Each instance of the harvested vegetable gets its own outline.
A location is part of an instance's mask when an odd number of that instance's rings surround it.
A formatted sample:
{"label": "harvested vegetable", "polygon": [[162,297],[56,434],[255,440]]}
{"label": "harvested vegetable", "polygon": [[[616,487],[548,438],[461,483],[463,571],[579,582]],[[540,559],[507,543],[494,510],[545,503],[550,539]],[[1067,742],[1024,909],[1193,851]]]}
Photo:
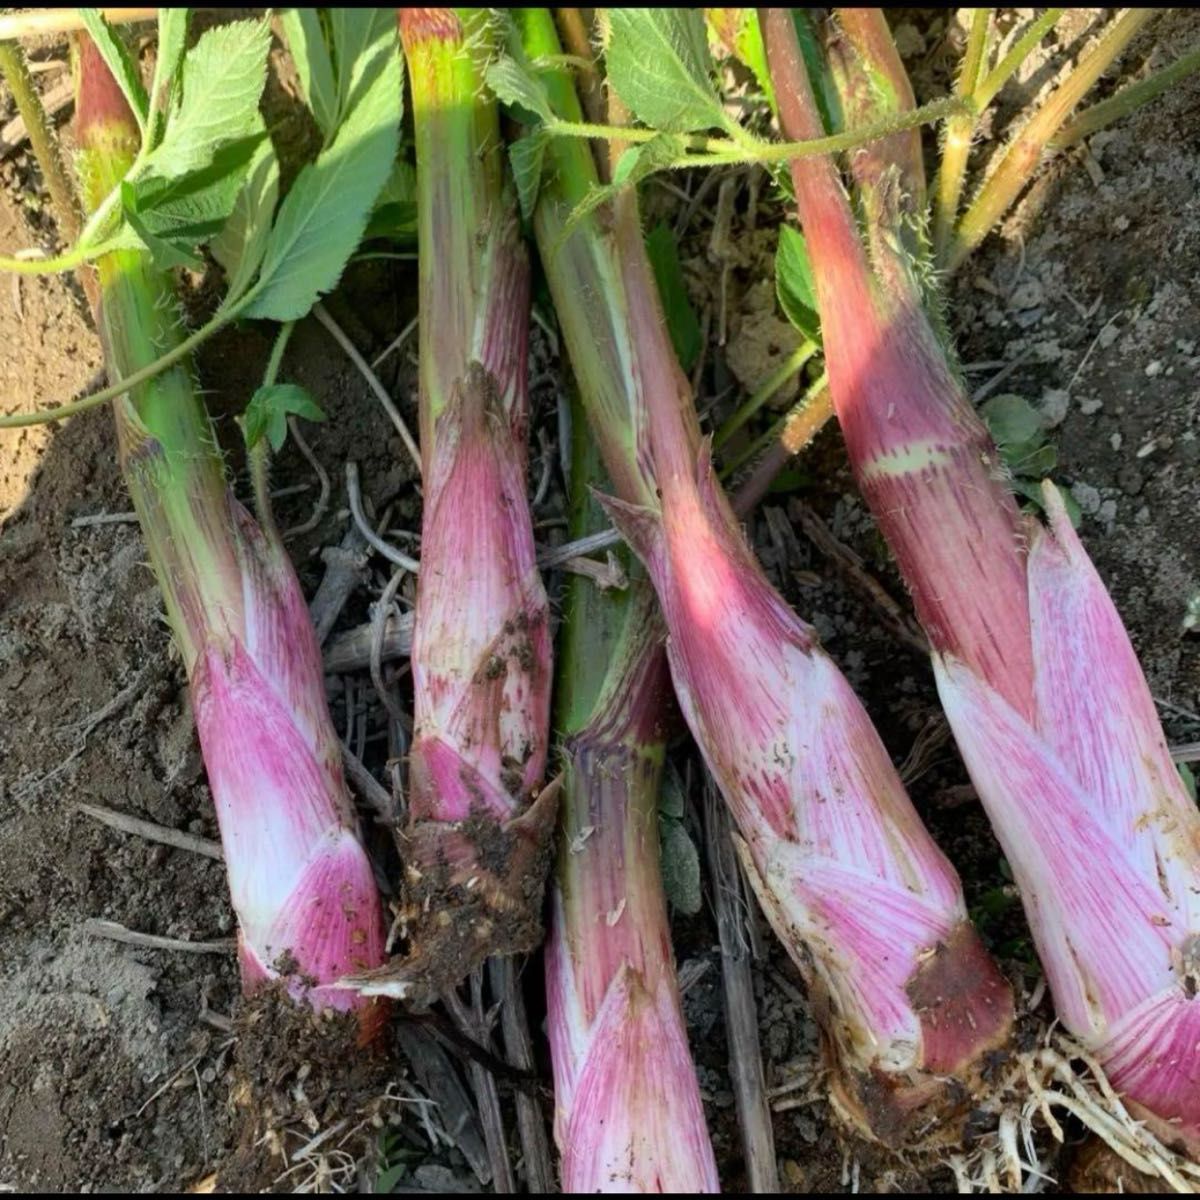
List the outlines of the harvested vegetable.
{"label": "harvested vegetable", "polygon": [[[189,679],[192,704],[217,813],[239,935],[239,956],[245,990],[281,980],[293,998],[315,1007],[359,1012],[365,1035],[382,1011],[378,1003],[334,986],[343,975],[380,965],[385,950],[381,901],[342,772],[340,748],[327,711],[320,654],[296,575],[269,519],[258,525],[231,494],[215,437],[190,369],[181,362],[114,400],[121,464]],[[109,374],[124,380],[183,341],[179,308],[170,280],[143,249],[119,249],[98,257],[98,315]],[[78,49],[76,123],[85,209],[91,214],[121,183],[138,153],[142,135],[121,89],[90,36],[82,36]]]}
{"label": "harvested vegetable", "polygon": [[[1046,525],[1019,512],[996,446],[969,401],[926,311],[911,259],[868,255],[832,160],[794,160],[791,172],[815,280],[832,395],[856,477],[898,561],[933,649],[939,692],[974,783],[1014,872],[1060,1018],[1164,1141],[1200,1153],[1200,959],[1200,816],[1172,762],[1149,691],[1124,627],[1052,484],[1042,485]],[[816,137],[822,128],[789,13],[769,9],[763,30],[786,137]],[[855,172],[870,245],[898,247],[896,206],[888,201],[889,177]]]}
{"label": "harvested vegetable", "polygon": [[441,9],[400,10],[399,21],[411,82],[416,147],[420,289],[420,418],[424,500],[420,570],[412,652],[415,716],[410,762],[409,824],[403,840],[412,954],[370,983],[372,990],[414,998],[436,995],[492,954],[532,950],[540,940],[543,881],[549,859],[557,788],[543,788],[549,728],[551,653],[547,598],[538,572],[527,491],[529,267],[517,220],[515,195],[504,181],[505,162],[495,103],[484,90],[481,71],[489,36],[486,13]]}

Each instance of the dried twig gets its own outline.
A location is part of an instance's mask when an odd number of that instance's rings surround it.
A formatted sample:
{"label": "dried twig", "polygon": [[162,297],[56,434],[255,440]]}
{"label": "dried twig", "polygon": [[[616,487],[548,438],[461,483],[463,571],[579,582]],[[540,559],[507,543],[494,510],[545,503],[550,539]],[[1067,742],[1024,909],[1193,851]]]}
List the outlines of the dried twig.
{"label": "dried twig", "polygon": [[211,858],[219,861],[223,859],[223,852],[219,842],[193,835],[106,808],[81,802],[77,808],[86,815],[116,830]]}
{"label": "dried twig", "polygon": [[301,535],[315,529],[326,513],[331,492],[330,479],[301,432],[298,421],[293,417],[288,417],[289,431],[298,449],[317,475],[319,481],[320,491],[312,512],[307,520],[286,530],[283,535],[285,539]]}
{"label": "dried twig", "polygon": [[379,536],[369,522],[364,512],[357,463],[347,461],[346,468],[347,493],[353,518],[366,541],[378,552],[390,561],[413,574],[419,573],[419,562],[396,548]]}
{"label": "dried twig", "polygon": [[[508,1155],[506,1134],[494,1075],[473,1056],[470,1063],[470,1075],[487,1147],[494,1189],[497,1193],[514,1194],[516,1187]],[[443,996],[443,1001],[459,1030],[469,1039],[490,1049],[490,1028],[482,1009],[482,971],[477,969],[470,975],[469,984],[472,994],[472,1002],[469,1008],[455,990],[451,990]]]}
{"label": "dried twig", "polygon": [[[330,642],[324,653],[324,667],[327,674],[335,675],[366,669],[371,665],[374,622],[370,622],[339,634]],[[380,652],[380,661],[385,662],[407,657],[411,650],[413,626],[413,612],[389,614],[385,621]]]}
{"label": "dried twig", "polygon": [[230,938],[202,941],[185,940],[149,934],[131,930],[117,922],[92,918],[84,922],[83,930],[91,936],[99,937],[142,948],[159,949],[206,954],[224,954],[236,950],[236,939]]}
{"label": "dried twig", "polygon": [[335,340],[360,373],[387,413],[415,464],[418,475],[421,471],[420,452],[404,420],[391,397],[362,355],[322,304],[318,302],[312,309],[313,314]]}
{"label": "dried twig", "polygon": [[750,965],[750,948],[743,925],[746,902],[732,839],[732,828],[727,810],[711,784],[705,788],[706,806],[705,834],[722,957],[722,968],[730,1070],[734,1089],[750,1191],[754,1193],[776,1193],[780,1191],[770,1111],[766,1091]]}
{"label": "dried twig", "polygon": [[[532,1071],[534,1067],[533,1046],[514,961],[511,957],[497,957],[489,960],[488,966],[493,989],[502,1002],[500,1011],[505,1048],[510,1062],[522,1071]],[[529,1193],[546,1194],[555,1191],[555,1175],[542,1111],[536,1097],[519,1091],[516,1095],[517,1120],[526,1171],[526,1182]]]}
{"label": "dried twig", "polygon": [[362,761],[345,743],[341,743],[343,763],[347,777],[363,799],[384,823],[390,826],[394,819],[394,804],[391,794],[371,773]]}
{"label": "dried twig", "polygon": [[339,547],[327,547],[322,556],[326,566],[326,572],[309,606],[310,615],[317,633],[318,644],[324,644],[350,595],[360,583],[368,558],[368,543],[353,522],[344,533]]}
{"label": "dried twig", "polygon": [[[0,16],[0,40],[18,39],[58,33],[67,33],[84,29],[84,24],[79,9],[35,9],[13,12]],[[158,10],[154,8],[101,8],[100,12],[109,24],[121,24],[154,20]]]}

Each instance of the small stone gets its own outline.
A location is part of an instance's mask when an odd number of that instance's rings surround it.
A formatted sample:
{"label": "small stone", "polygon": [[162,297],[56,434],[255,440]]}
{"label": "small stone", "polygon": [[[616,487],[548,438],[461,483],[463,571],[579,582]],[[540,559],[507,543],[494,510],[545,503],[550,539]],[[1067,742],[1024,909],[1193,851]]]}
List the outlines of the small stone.
{"label": "small stone", "polygon": [[1149,524],[1151,516],[1148,506],[1143,506],[1135,515],[1135,522],[1138,524]]}
{"label": "small stone", "polygon": [[1053,388],[1044,390],[1038,406],[1039,413],[1043,427],[1047,429],[1055,428],[1064,421],[1069,410],[1069,393],[1064,389]]}
{"label": "small stone", "polygon": [[1102,499],[1098,489],[1086,483],[1079,482],[1072,485],[1071,492],[1083,513],[1087,515],[1096,515],[1100,510]]}
{"label": "small stone", "polygon": [[1111,527],[1115,522],[1117,511],[1117,505],[1115,500],[1108,499],[1103,501],[1097,514],[1098,519],[1111,531]]}
{"label": "small stone", "polygon": [[1109,443],[1113,451],[1119,451],[1123,442],[1123,436],[1119,431],[1114,433],[1110,436]]}
{"label": "small stone", "polygon": [[1163,373],[1164,365],[1161,360],[1154,360],[1145,367],[1145,375],[1151,378],[1156,377]]}
{"label": "small stone", "polygon": [[1113,225],[1116,232],[1122,233],[1129,229],[1131,223],[1128,217],[1119,214],[1114,220]]}
{"label": "small stone", "polygon": [[1027,310],[1039,307],[1044,302],[1044,289],[1041,283],[1034,278],[1019,285],[1013,292],[1009,300],[1010,307],[1017,310]]}
{"label": "small stone", "polygon": [[1180,339],[1175,340],[1175,348],[1181,353],[1190,356],[1194,354],[1196,349],[1196,343],[1194,340]]}
{"label": "small stone", "polygon": [[1090,398],[1080,402],[1079,408],[1081,413],[1086,416],[1090,416],[1100,411],[1103,407],[1103,402],[1095,398]]}
{"label": "small stone", "polygon": [[1120,332],[1115,323],[1109,323],[1104,326],[1097,336],[1097,343],[1102,348],[1108,348],[1119,338]]}

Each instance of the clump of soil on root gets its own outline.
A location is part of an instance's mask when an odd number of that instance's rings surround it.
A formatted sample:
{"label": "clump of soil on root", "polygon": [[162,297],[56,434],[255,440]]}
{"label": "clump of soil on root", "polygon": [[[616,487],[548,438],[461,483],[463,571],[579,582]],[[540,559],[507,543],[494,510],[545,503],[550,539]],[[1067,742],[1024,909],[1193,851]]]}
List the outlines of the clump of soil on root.
{"label": "clump of soil on root", "polygon": [[386,1012],[371,1014],[365,1020],[354,1014],[318,1013],[290,998],[282,985],[273,985],[240,1002],[234,1018],[238,1038],[234,1058],[234,1079],[229,1102],[239,1129],[237,1143],[220,1168],[216,1181],[217,1191],[238,1193],[305,1190],[305,1182],[328,1185],[333,1179],[318,1177],[343,1173],[351,1183],[364,1165],[376,1161],[389,1081],[395,1076],[395,1063],[385,1025]]}

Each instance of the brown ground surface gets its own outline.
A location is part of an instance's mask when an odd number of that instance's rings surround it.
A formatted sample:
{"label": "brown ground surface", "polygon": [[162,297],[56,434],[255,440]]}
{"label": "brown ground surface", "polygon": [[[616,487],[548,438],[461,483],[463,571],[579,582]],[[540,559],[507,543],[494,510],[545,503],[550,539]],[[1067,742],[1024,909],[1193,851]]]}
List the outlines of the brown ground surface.
{"label": "brown ground surface", "polygon": [[[217,834],[182,684],[136,524],[73,525],[76,516],[127,510],[108,413],[95,411],[59,427],[0,433],[0,1186],[42,1190],[178,1190],[212,1174],[246,1138],[244,1072],[220,1018],[238,1005],[233,956],[140,950],[87,934],[92,917],[183,940],[229,937],[234,929],[219,863],[115,833],[77,812],[88,801],[211,838]],[[1174,743],[1200,739],[1200,638],[1180,631],[1188,600],[1199,591],[1200,309],[1194,290],[1200,271],[1200,79],[1195,78],[1091,145],[1092,171],[1077,152],[1054,164],[1005,227],[950,287],[952,320],[965,365],[1020,361],[1001,389],[1019,392],[1053,415],[1059,470],[1084,512],[1082,534],[1130,627]],[[937,709],[926,664],[882,629],[876,613],[802,537],[780,536],[759,516],[752,531],[785,594],[818,629],[875,716],[898,762]],[[394,501],[391,526],[415,529],[420,506],[404,453],[385,416],[324,331],[311,319],[296,332],[284,370],[318,396],[330,420],[307,430],[316,456],[335,479],[334,503],[314,531],[290,543],[307,590],[321,579],[321,548],[337,543],[345,526],[343,464],[357,460],[377,510]],[[47,403],[84,389],[101,364],[98,344],[75,291],[51,280],[0,281],[0,411]],[[914,797],[963,874],[985,935],[1014,977],[1034,977],[1019,906],[1007,895],[998,852],[951,751],[943,749],[913,786]],[[786,1185],[796,1190],[911,1188],[945,1190],[949,1173],[888,1162],[838,1135],[817,1086],[811,1099],[777,1114],[775,1131]],[[719,965],[708,912],[678,924],[680,963],[695,979],[684,998],[726,1188],[745,1184],[724,1050]],[[727,280],[728,347],[711,344],[700,396],[716,397],[780,342],[761,333],[773,235],[746,230],[744,195],[732,231],[741,250]],[[767,939],[756,974],[761,1036],[771,1086],[801,1081],[814,1070],[816,1035],[796,973]],[[805,464],[794,495],[771,500],[785,511],[796,496],[812,504],[897,596],[903,595],[847,474],[836,431],[826,432]],[[368,356],[381,351],[415,312],[415,276],[401,264],[358,265],[329,307]],[[198,371],[219,415],[240,411],[262,372],[269,330],[232,329],[204,348]],[[7,253],[46,234],[32,166],[21,156],[0,165],[0,245]],[[426,1153],[411,1115],[399,1136],[420,1186],[461,1178],[463,1158],[444,1146]],[[304,520],[316,493],[312,470],[289,444],[276,468],[277,484],[310,486],[279,501],[282,525]],[[286,1063],[290,1109],[278,1121],[291,1150],[315,1133],[295,1092],[313,1073]],[[412,416],[412,342],[380,374]],[[700,273],[713,215],[702,207],[683,242],[691,276]],[[1200,21],[1180,13],[1160,33],[1175,49],[1195,43]],[[916,71],[938,80],[934,38],[909,46]],[[378,576],[350,603],[342,623],[361,622]],[[346,721],[346,689],[334,685],[335,719]],[[331,1123],[338,1115],[326,1105],[313,1119]],[[698,282],[697,306],[714,292]]]}

